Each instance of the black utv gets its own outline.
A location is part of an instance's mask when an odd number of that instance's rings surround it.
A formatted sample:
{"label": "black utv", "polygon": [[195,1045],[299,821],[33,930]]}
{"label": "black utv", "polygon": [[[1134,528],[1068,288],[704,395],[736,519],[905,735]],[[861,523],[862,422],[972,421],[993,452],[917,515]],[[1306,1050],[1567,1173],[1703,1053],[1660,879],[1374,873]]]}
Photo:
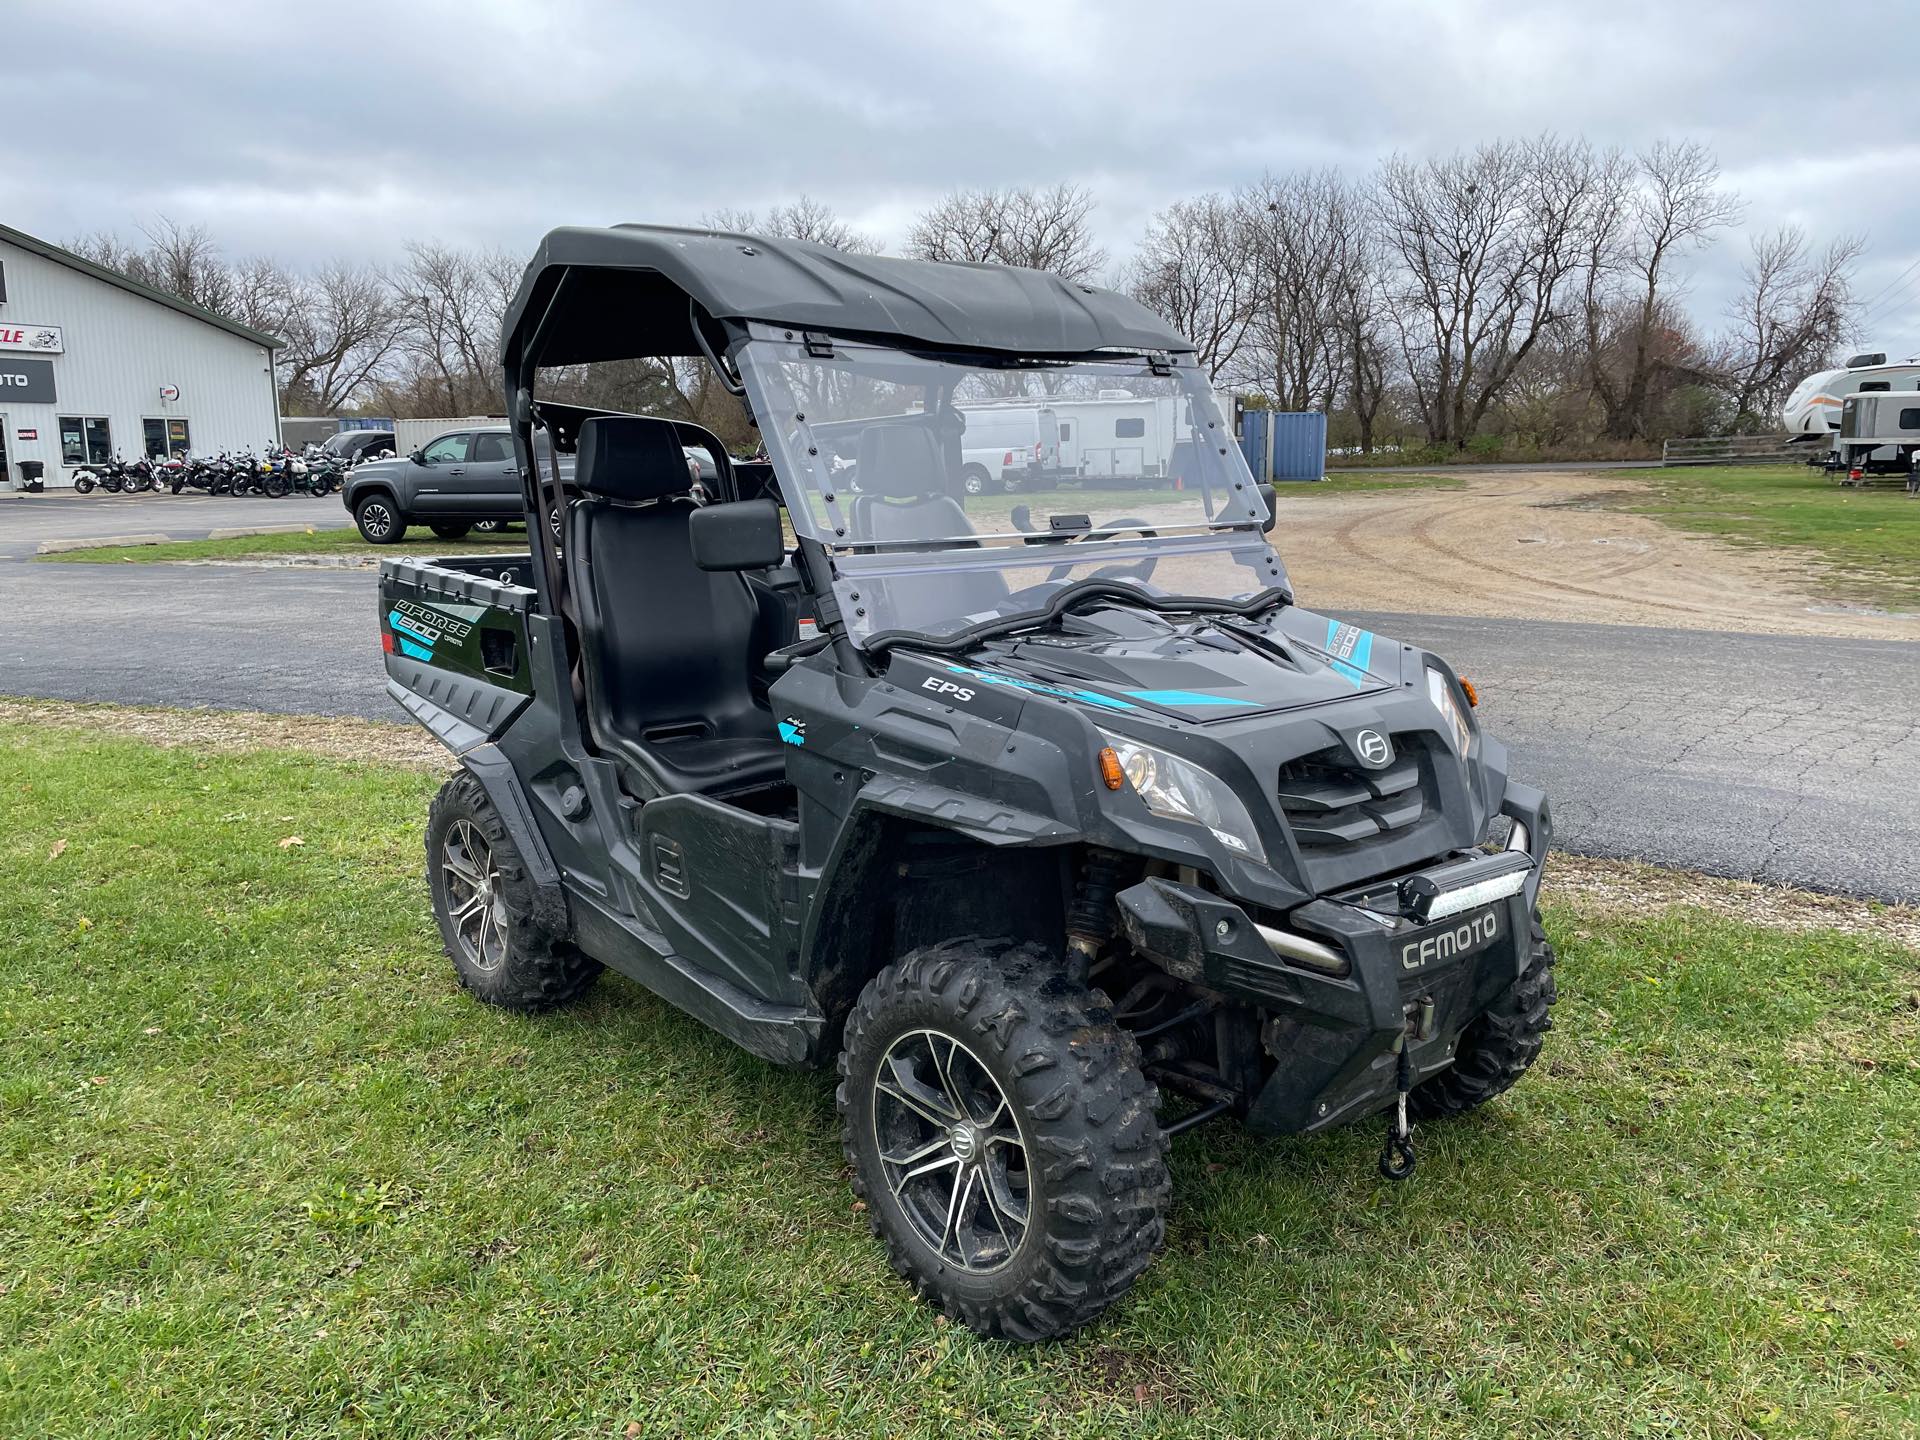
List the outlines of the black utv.
{"label": "black utv", "polygon": [[[979,1333],[1031,1341],[1073,1332],[1125,1291],[1164,1242],[1170,1135],[1222,1114],[1265,1134],[1305,1134],[1387,1111],[1385,1172],[1402,1178],[1414,1165],[1408,1122],[1454,1116],[1503,1092],[1537,1056],[1555,992],[1535,902],[1550,833],[1544,796],[1507,778],[1507,750],[1477,727],[1471,691],[1434,655],[1297,607],[1270,534],[1273,498],[1251,476],[1185,340],[1128,298],[1021,269],[876,258],[737,234],[625,226],[553,231],[529,265],[505,323],[502,358],[528,513],[562,521],[529,525],[530,555],[384,563],[380,611],[390,693],[459,757],[427,823],[431,899],[459,980],[484,1002],[532,1011],[574,999],[611,966],[768,1060],[837,1067],[845,1156],[891,1264],[927,1299]],[[1181,488],[1149,494],[1084,486],[1037,515],[1010,495],[968,495],[959,475],[969,417],[999,405],[1119,393],[1161,404],[1184,456]],[[703,429],[675,420],[552,407],[535,395],[541,370],[639,357],[704,362],[750,413],[770,459],[738,463]],[[691,481],[687,446],[711,455],[713,478]]]}

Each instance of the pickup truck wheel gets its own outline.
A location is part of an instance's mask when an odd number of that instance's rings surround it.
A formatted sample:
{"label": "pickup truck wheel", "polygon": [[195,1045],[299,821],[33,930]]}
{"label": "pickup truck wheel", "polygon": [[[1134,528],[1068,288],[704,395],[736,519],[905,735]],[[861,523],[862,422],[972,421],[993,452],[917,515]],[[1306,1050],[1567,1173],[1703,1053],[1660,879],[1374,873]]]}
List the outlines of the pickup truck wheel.
{"label": "pickup truck wheel", "polygon": [[473,527],[467,524],[448,523],[430,525],[433,534],[444,540],[455,540],[465,537]]}
{"label": "pickup truck wheel", "polygon": [[846,1024],[837,1101],[853,1183],[894,1269],[927,1301],[983,1336],[1030,1342],[1065,1336],[1085,1326],[1125,1292],[1162,1247],[1171,1188],[1153,1088],[1141,1072],[1138,1045],[1115,1021],[1106,997],[1066,978],[1058,961],[1040,947],[969,937],[915,951],[882,971],[863,991]]}
{"label": "pickup truck wheel", "polygon": [[538,1012],[575,1000],[589,988],[602,967],[536,919],[535,896],[522,859],[483,785],[464,769],[446,782],[431,806],[426,839],[427,867],[433,907],[447,953],[463,986],[485,1003],[525,1012]]}
{"label": "pickup truck wheel", "polygon": [[1550,1008],[1558,995],[1553,970],[1555,956],[1536,911],[1530,927],[1530,961],[1525,972],[1461,1033],[1453,1066],[1414,1087],[1407,1098],[1411,1114],[1418,1119],[1448,1118],[1472,1110],[1511,1088],[1537,1059],[1551,1024]]}
{"label": "pickup truck wheel", "polygon": [[472,527],[475,532],[486,535],[504,533],[510,521],[495,519],[476,522]]}
{"label": "pickup truck wheel", "polygon": [[404,538],[408,527],[406,519],[400,514],[392,501],[385,494],[374,494],[364,498],[355,505],[354,512],[356,524],[363,538],[372,544],[395,544]]}
{"label": "pickup truck wheel", "polygon": [[964,467],[962,473],[962,487],[965,493],[970,496],[982,495],[988,491],[991,481],[988,473],[981,465],[971,464]]}

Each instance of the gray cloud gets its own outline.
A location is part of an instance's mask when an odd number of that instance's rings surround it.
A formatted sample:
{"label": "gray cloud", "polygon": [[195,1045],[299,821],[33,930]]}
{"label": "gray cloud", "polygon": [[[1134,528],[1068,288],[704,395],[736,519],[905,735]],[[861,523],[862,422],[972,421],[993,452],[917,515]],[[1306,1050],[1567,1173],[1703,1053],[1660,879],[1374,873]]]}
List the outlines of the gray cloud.
{"label": "gray cloud", "polygon": [[[1227,0],[1093,0],[1061,5],[1009,0],[920,6],[763,0],[681,5],[336,0],[324,6],[33,0],[6,9],[8,52],[28,58],[33,95],[13,113],[26,132],[0,169],[0,217],[53,240],[104,227],[128,232],[157,213],[209,226],[233,254],[268,253],[298,263],[336,255],[385,261],[414,236],[523,251],[551,224],[694,220],[715,208],[757,208],[807,192],[896,246],[915,211],[952,186],[1082,181],[1099,196],[1102,240],[1123,256],[1153,211],[1181,195],[1243,183],[1268,168],[1329,164],[1363,172],[1389,151],[1425,153],[1549,129],[1609,146],[1683,135],[1711,143],[1748,204],[1746,232],[1797,220],[1818,240],[1856,229],[1871,241],[1859,279],[1873,335],[1920,350],[1920,242],[1919,145],[1896,123],[1861,129],[1854,104],[1814,79],[1831,44],[1802,7],[1773,3],[1407,3],[1311,8]],[[1691,304],[1707,320],[1725,304],[1745,248],[1737,231],[1693,268]]]}

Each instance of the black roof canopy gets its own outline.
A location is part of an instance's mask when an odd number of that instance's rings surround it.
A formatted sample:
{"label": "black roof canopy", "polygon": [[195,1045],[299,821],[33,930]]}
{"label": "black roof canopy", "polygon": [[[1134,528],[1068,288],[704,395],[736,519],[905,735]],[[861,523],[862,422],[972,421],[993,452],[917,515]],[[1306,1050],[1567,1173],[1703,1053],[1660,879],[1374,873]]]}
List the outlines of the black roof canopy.
{"label": "black roof canopy", "polygon": [[844,253],[818,244],[699,229],[624,225],[607,228],[566,227],[551,231],[540,244],[505,315],[501,350],[511,369],[538,333],[537,364],[548,366],[633,357],[701,354],[690,316],[689,298],[715,320],[762,321],[801,330],[821,330],[937,349],[985,350],[1030,355],[1080,354],[1104,348],[1188,352],[1192,347],[1143,306],[1120,294],[1063,280],[1046,272],[989,264],[936,262]]}

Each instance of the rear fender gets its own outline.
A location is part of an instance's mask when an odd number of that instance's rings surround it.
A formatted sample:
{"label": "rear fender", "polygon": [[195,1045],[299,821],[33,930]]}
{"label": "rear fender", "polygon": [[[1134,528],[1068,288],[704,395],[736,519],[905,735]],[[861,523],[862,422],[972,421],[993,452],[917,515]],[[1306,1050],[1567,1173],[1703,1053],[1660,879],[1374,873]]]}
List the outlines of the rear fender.
{"label": "rear fender", "polygon": [[491,744],[479,744],[461,755],[460,764],[480,782],[518,851],[534,893],[535,918],[547,935],[571,935],[569,911],[558,868],[535,820],[530,801],[507,757]]}

